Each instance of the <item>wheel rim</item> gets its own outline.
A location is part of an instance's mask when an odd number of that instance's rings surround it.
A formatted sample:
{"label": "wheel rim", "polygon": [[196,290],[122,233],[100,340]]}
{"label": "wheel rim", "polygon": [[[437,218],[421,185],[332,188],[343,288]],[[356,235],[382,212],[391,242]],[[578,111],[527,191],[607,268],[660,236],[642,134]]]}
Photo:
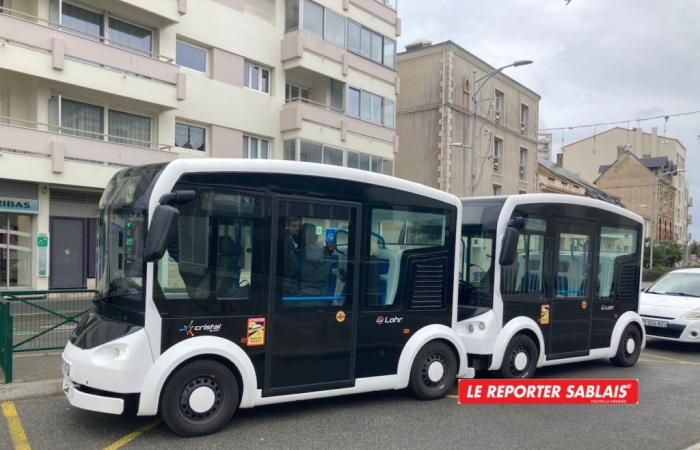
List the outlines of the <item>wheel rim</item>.
{"label": "wheel rim", "polygon": [[636,348],[636,344],[635,340],[631,337],[629,337],[626,342],[625,347],[627,354],[632,355],[634,352]]}
{"label": "wheel rim", "polygon": [[222,402],[222,393],[221,388],[217,380],[211,377],[205,376],[193,378],[182,390],[179,404],[181,413],[190,420],[199,421],[209,418],[219,410]]}
{"label": "wheel rim", "polygon": [[514,348],[511,353],[510,357],[509,366],[511,374],[515,376],[522,376],[528,372],[529,363],[530,359],[529,351],[526,346],[521,345]]}
{"label": "wheel rim", "polygon": [[447,371],[447,361],[440,353],[434,353],[425,360],[422,369],[422,379],[424,384],[428,387],[432,388],[438,386],[443,380]]}

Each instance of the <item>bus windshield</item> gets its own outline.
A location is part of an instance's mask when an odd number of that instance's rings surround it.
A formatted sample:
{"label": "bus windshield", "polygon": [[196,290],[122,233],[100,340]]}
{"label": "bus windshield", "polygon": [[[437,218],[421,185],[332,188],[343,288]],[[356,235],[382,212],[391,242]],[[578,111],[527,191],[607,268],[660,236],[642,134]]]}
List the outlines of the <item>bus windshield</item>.
{"label": "bus windshield", "polygon": [[153,184],[163,165],[155,165],[123,170],[114,176],[104,192],[100,202],[98,229],[97,278],[96,282],[99,298],[103,302],[139,312],[144,310],[143,294],[145,266],[143,256],[147,226],[148,201]]}

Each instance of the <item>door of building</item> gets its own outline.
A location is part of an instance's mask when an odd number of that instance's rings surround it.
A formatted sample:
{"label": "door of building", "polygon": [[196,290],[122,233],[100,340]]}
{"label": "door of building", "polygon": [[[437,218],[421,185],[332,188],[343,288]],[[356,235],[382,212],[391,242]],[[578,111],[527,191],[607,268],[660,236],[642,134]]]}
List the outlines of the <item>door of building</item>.
{"label": "door of building", "polygon": [[79,218],[51,218],[51,251],[50,288],[82,288],[86,287],[85,234],[86,220]]}

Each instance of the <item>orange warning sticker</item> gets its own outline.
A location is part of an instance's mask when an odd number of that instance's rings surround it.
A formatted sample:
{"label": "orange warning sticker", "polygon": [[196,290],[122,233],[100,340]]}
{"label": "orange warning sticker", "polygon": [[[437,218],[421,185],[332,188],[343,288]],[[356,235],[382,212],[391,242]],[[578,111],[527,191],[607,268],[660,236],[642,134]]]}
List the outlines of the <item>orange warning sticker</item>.
{"label": "orange warning sticker", "polygon": [[249,318],[247,324],[247,338],[246,342],[247,346],[261,346],[265,344],[265,318]]}
{"label": "orange warning sticker", "polygon": [[550,323],[550,305],[541,305],[540,319],[539,321],[541,325],[546,325]]}

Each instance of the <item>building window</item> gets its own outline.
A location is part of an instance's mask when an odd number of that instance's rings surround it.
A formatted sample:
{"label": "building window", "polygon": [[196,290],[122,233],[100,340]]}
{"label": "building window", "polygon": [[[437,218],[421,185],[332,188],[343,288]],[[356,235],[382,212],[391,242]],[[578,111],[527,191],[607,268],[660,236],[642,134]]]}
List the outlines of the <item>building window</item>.
{"label": "building window", "polygon": [[299,0],[286,0],[285,11],[285,30],[286,32],[298,29],[299,25],[299,21],[300,7]]}
{"label": "building window", "polygon": [[371,107],[370,120],[375,123],[382,124],[382,106],[383,98],[377,95],[370,94],[371,102]]}
{"label": "building window", "polygon": [[176,147],[178,147],[202,151],[206,151],[206,129],[202,127],[180,122],[176,122],[175,143]]}
{"label": "building window", "polygon": [[296,152],[296,147],[297,139],[289,139],[284,141],[283,142],[283,159],[293,161],[297,159]]}
{"label": "building window", "polygon": [[348,92],[347,113],[352,116],[356,117],[360,117],[361,90],[350,87],[348,88]]}
{"label": "building window", "polygon": [[97,139],[102,139],[104,134],[104,109],[103,107],[61,98],[60,99],[60,112],[61,110],[60,124],[61,134]]}
{"label": "building window", "polygon": [[528,150],[522,147],[520,148],[519,159],[519,177],[522,181],[526,179],[527,170]]}
{"label": "building window", "polygon": [[243,136],[243,150],[242,154],[243,158],[254,159],[269,159],[269,153],[270,141],[265,139],[247,136]]}
{"label": "building window", "polygon": [[304,29],[318,35],[318,36],[323,37],[323,31],[324,9],[323,7],[309,0],[304,0],[303,19],[303,23]]}
{"label": "building window", "polygon": [[153,40],[152,31],[146,28],[139,26],[117,19],[113,17],[109,17],[109,29],[108,34],[109,42],[118,47],[124,48],[128,50],[134,50],[148,54],[152,53]]}
{"label": "building window", "polygon": [[300,145],[299,160],[305,162],[323,163],[322,152],[323,148],[322,144],[301,140]]}
{"label": "building window", "polygon": [[520,133],[527,136],[529,128],[529,108],[527,105],[521,104],[520,115]]}
{"label": "building window", "polygon": [[393,69],[395,68],[396,52],[396,42],[393,40],[385,37],[384,39],[383,60],[383,64],[388,67]]}
{"label": "building window", "polygon": [[32,273],[32,216],[0,212],[0,290],[8,288],[30,288]]}
{"label": "building window", "polygon": [[345,18],[342,16],[335,13],[328,9],[325,9],[325,18],[324,39],[332,43],[342,47],[346,46],[345,35],[346,31]]}
{"label": "building window", "polygon": [[287,83],[285,86],[285,102],[289,103],[289,102],[301,100],[308,100],[310,95],[310,90],[295,84]]}
{"label": "building window", "polygon": [[[379,156],[366,154],[343,149],[314,142],[303,140],[290,139],[283,142],[284,160],[295,160],[341,166],[380,173],[388,175],[393,175],[393,161]],[[297,149],[299,149],[297,158]]]}
{"label": "building window", "polygon": [[494,120],[496,124],[502,124],[504,121],[504,106],[505,102],[504,97],[504,93],[498,90],[495,90],[495,101],[494,116]]}
{"label": "building window", "polygon": [[323,149],[323,163],[326,164],[338,166],[343,166],[343,150],[334,147],[324,146]]}
{"label": "building window", "polygon": [[[61,11],[61,15],[60,19],[62,27],[67,31],[72,32],[78,32],[78,34],[85,34],[91,37],[98,37],[104,35],[104,22],[102,14],[78,7],[68,3],[64,3],[60,5]],[[59,8],[59,2],[55,2],[55,8]]]}
{"label": "building window", "polygon": [[361,33],[362,27],[358,23],[348,20],[347,23],[347,49],[353,53],[360,54],[361,48]]}
{"label": "building window", "polygon": [[384,99],[384,125],[389,128],[395,128],[395,104],[392,100]]}
{"label": "building window", "polygon": [[206,73],[207,71],[207,50],[201,47],[179,40],[176,41],[176,63],[180,66],[195,70],[199,72]]}
{"label": "building window", "polygon": [[244,83],[245,87],[268,94],[270,93],[270,70],[259,65],[249,62],[244,62]]}
{"label": "building window", "polygon": [[383,36],[375,32],[371,32],[371,49],[370,58],[375,62],[382,64],[383,62]]}
{"label": "building window", "polygon": [[330,79],[331,109],[336,111],[343,112],[344,110],[344,101],[343,97],[344,87],[344,83],[341,82],[334,79]]}
{"label": "building window", "polygon": [[502,185],[497,184],[493,184],[493,194],[494,196],[498,196],[502,195]]}
{"label": "building window", "polygon": [[526,194],[527,192],[527,191],[523,189],[519,189],[518,192],[519,195]]}
{"label": "building window", "polygon": [[502,173],[502,166],[503,160],[502,162],[503,152],[503,140],[499,138],[494,138],[493,161],[493,172],[498,174]]}
{"label": "building window", "polygon": [[383,4],[391,9],[396,10],[397,4],[397,0],[377,0],[378,2]]}
{"label": "building window", "polygon": [[130,145],[145,147],[151,147],[152,118],[114,110],[110,110],[108,118],[109,141]]}

